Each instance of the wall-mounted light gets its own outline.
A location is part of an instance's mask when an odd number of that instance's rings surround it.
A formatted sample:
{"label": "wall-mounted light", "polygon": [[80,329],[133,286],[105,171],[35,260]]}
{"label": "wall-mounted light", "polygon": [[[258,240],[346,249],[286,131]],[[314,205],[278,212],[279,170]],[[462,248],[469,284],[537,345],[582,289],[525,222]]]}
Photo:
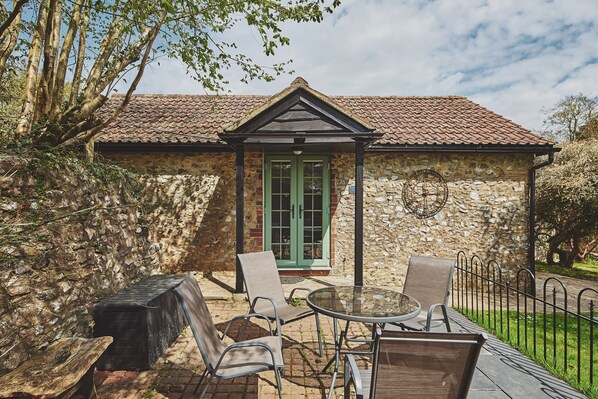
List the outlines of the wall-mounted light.
{"label": "wall-mounted light", "polygon": [[[305,138],[295,138],[294,140],[294,144],[295,144],[292,148],[292,150],[293,154],[297,155],[301,155],[302,154],[304,149],[303,146],[304,145],[296,145],[299,144],[304,144],[305,140]],[[300,132],[298,133],[302,133],[304,132]]]}

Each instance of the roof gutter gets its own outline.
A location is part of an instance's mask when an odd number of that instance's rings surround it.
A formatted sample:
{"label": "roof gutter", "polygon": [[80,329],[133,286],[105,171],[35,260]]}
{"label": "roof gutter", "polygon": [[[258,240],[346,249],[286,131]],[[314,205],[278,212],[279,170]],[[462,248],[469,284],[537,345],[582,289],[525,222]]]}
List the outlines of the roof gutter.
{"label": "roof gutter", "polygon": [[[536,179],[536,172],[537,170],[553,163],[554,159],[554,153],[560,151],[560,149],[553,149],[553,151],[549,152],[547,160],[531,167],[529,171],[529,223],[528,230],[529,228],[528,237],[529,244],[528,253],[528,267],[534,277],[536,273],[535,268],[535,246],[536,242],[535,225],[535,195],[536,189],[535,185]],[[531,281],[530,293],[535,296],[536,291],[535,282],[535,277]]]}

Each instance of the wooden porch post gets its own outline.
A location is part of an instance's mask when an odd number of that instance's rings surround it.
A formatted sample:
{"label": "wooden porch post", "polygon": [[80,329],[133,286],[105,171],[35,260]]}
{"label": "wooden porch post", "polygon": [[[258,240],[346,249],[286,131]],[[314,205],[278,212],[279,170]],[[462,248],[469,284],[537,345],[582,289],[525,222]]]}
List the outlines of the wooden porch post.
{"label": "wooden porch post", "polygon": [[[244,148],[243,144],[238,144],[236,147],[236,254],[242,254],[244,251],[244,171]],[[235,293],[243,293],[243,277],[239,259],[236,257]]]}
{"label": "wooden porch post", "polygon": [[355,151],[355,240],[354,273],[354,285],[359,286],[363,286],[363,176],[364,154],[364,143],[360,141],[357,141]]}

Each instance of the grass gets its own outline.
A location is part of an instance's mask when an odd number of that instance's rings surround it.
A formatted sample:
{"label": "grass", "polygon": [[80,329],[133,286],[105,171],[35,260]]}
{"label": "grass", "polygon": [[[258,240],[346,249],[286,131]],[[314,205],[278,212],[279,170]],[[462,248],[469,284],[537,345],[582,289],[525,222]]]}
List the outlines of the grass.
{"label": "grass", "polygon": [[[577,366],[578,357],[577,348],[577,339],[578,335],[577,318],[570,315],[566,316],[562,313],[548,314],[536,313],[535,317],[536,333],[536,345],[534,350],[534,315],[530,313],[519,313],[519,315],[514,311],[510,311],[507,318],[507,310],[502,310],[502,330],[500,324],[501,311],[484,311],[484,322],[481,311],[477,319],[474,312],[464,313],[468,318],[495,334],[498,338],[516,348],[552,373],[566,381],[574,387],[593,399],[598,399],[598,329],[595,325],[590,338],[590,322],[582,320],[580,330],[581,336],[580,357],[581,361],[580,378],[578,383]],[[590,384],[590,343],[592,339],[594,344],[593,353],[593,385]],[[544,325],[546,321],[546,340],[544,340]],[[496,330],[493,329],[494,325],[493,317],[496,317]],[[556,342],[552,332],[556,331]],[[565,347],[567,351],[565,368]],[[589,318],[589,313],[581,314]],[[565,330],[565,320],[568,324]],[[556,357],[554,352],[556,347]]]}
{"label": "grass", "polygon": [[535,266],[537,271],[551,273],[569,277],[592,281],[598,281],[598,261],[590,259],[586,262],[575,262],[573,268],[567,268],[559,266],[550,266],[543,262],[536,261]]}

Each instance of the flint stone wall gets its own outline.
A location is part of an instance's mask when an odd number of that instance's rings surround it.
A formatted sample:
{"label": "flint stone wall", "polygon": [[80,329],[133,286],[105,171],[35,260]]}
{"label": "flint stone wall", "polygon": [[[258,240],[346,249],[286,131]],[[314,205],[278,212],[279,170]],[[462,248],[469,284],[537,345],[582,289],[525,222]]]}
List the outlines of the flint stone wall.
{"label": "flint stone wall", "polygon": [[[95,303],[144,277],[160,271],[156,248],[148,239],[147,223],[141,210],[140,202],[130,181],[116,177],[112,179],[92,174],[77,161],[41,162],[32,167],[31,160],[0,154],[0,223],[21,224],[12,228],[4,228],[0,237],[0,374],[14,368],[29,356],[58,338],[70,336],[91,337],[93,322],[91,313]],[[115,168],[110,173],[119,173]]]}
{"label": "flint stone wall", "polygon": [[[235,270],[235,230],[236,190],[235,153],[230,152],[193,154],[189,153],[117,153],[103,153],[104,157],[141,175],[148,201],[147,214],[149,228],[149,238],[159,246],[160,263],[164,271],[169,272],[229,270]],[[257,219],[257,214],[255,204],[250,207],[246,204],[246,219]],[[246,171],[251,176],[257,177],[257,173],[261,174],[261,167],[247,167],[250,161],[246,159]],[[257,190],[257,186],[246,183],[246,194]]]}
{"label": "flint stone wall", "polygon": [[[459,250],[477,254],[484,259],[497,259],[505,268],[514,269],[527,263],[528,207],[527,176],[533,160],[532,156],[520,154],[504,154],[396,153],[382,154],[366,153],[364,164],[364,279],[366,284],[388,286],[401,286],[405,277],[409,255],[413,254],[455,258]],[[333,156],[332,167],[339,202],[332,219],[336,237],[335,254],[336,264],[331,273],[339,276],[352,277],[354,260],[354,196],[349,189],[354,184],[354,157],[351,153]],[[421,169],[431,169],[441,174],[447,183],[449,193],[446,205],[439,213],[428,219],[418,219],[406,211],[402,199],[402,186],[412,173]]]}
{"label": "flint stone wall", "polygon": [[[495,259],[510,269],[526,265],[528,228],[527,176],[533,160],[531,155],[517,154],[386,153],[366,153],[364,169],[364,275],[366,284],[387,285],[402,285],[409,256],[415,254],[454,258],[459,250],[477,254],[486,259]],[[108,153],[104,156],[144,174],[147,191],[153,193],[148,212],[150,222],[150,239],[160,245],[160,261],[166,271],[188,271],[235,270],[235,153],[184,154],[164,153]],[[354,156],[350,153],[331,154],[332,184],[332,208],[331,229],[333,260],[331,275],[353,278],[354,258],[354,194],[349,191],[354,184]],[[418,219],[405,211],[402,199],[402,186],[413,172],[425,168],[433,169],[444,177],[449,189],[448,201],[439,213],[428,219]],[[262,250],[263,157],[261,153],[246,152],[245,157],[245,252]]]}

